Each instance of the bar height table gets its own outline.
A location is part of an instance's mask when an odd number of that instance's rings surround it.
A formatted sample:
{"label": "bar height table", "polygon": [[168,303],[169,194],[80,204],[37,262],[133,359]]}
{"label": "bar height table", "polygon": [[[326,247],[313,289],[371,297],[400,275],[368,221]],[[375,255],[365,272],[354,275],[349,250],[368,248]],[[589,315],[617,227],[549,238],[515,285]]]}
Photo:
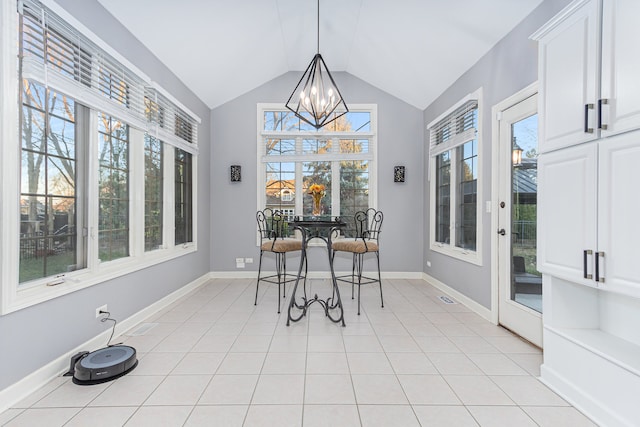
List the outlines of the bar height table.
{"label": "bar height table", "polygon": [[[303,245],[300,264],[296,281],[292,293],[288,309],[287,327],[292,322],[296,322],[302,319],[306,314],[308,309],[312,304],[317,302],[324,308],[325,314],[329,319],[335,323],[341,322],[345,327],[344,316],[344,311],[337,283],[333,266],[332,248],[331,239],[334,232],[342,228],[346,227],[346,223],[342,221],[339,217],[332,218],[327,216],[311,217],[296,217],[290,223],[293,227],[301,232]],[[332,289],[332,295],[324,299],[320,298],[317,293],[313,298],[307,298],[306,289],[304,289],[303,296],[300,297],[301,303],[296,302],[296,294],[302,271],[304,266],[307,261],[307,251],[308,243],[313,239],[322,239],[326,244],[331,275]],[[293,318],[292,313],[293,308],[302,310],[299,316]]]}

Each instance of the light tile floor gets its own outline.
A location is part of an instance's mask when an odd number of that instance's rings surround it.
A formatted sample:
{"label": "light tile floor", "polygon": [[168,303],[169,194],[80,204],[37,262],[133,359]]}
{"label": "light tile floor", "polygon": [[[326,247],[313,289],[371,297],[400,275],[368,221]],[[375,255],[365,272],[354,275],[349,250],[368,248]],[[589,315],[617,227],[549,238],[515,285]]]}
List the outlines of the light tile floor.
{"label": "light tile floor", "polygon": [[[305,319],[286,327],[286,312],[276,314],[277,287],[261,284],[258,306],[254,306],[255,280],[216,279],[145,321],[158,324],[140,336],[124,335],[114,340],[137,348],[140,365],[128,375],[106,384],[78,387],[66,377],[57,378],[0,416],[0,425],[13,426],[294,426],[379,426],[383,427],[438,426],[572,426],[594,426],[588,419],[536,379],[542,359],[541,351],[504,329],[491,324],[460,304],[446,304],[437,297],[444,294],[421,280],[384,280],[385,308],[381,308],[377,286],[362,287],[362,315],[356,315],[356,301],[351,299],[349,285],[341,285],[345,308],[346,328],[328,321],[319,304],[314,304]],[[309,280],[310,295],[328,293],[328,280]]]}

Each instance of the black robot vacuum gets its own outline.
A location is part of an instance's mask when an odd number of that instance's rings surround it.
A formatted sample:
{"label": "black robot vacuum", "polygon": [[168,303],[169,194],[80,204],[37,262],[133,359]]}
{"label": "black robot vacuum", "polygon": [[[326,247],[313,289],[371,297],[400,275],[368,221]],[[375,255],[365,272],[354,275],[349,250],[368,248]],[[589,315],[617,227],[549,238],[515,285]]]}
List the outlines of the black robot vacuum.
{"label": "black robot vacuum", "polygon": [[90,385],[102,383],[113,380],[129,373],[137,366],[138,362],[135,348],[123,345],[114,345],[91,352],[80,352],[72,357],[70,369],[65,375],[73,375],[72,379],[75,384],[82,385]]}

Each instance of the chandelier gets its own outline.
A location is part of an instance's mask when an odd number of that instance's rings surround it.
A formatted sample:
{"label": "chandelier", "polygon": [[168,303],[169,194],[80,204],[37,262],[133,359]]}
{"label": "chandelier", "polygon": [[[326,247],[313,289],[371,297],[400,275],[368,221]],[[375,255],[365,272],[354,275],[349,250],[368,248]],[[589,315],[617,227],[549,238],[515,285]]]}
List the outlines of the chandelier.
{"label": "chandelier", "polygon": [[345,102],[319,51],[319,0],[317,1],[317,52],[312,60],[286,103],[286,107],[302,120],[318,129],[335,120],[349,111]]}

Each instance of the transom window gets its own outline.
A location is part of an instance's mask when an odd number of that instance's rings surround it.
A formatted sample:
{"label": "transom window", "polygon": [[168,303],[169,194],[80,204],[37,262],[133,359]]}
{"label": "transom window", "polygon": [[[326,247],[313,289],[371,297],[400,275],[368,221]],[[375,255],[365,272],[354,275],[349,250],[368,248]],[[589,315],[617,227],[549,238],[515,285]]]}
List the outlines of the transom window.
{"label": "transom window", "polygon": [[458,258],[479,264],[482,260],[479,253],[480,243],[480,193],[479,144],[480,134],[479,130],[478,107],[481,90],[470,95],[428,126],[430,138],[430,231],[431,249]]}
{"label": "transom window", "polygon": [[308,190],[314,183],[324,187],[324,195],[321,199],[321,215],[352,218],[356,211],[375,206],[376,185],[375,172],[376,107],[371,105],[350,105],[350,112],[318,130],[299,119],[292,113],[281,106],[259,104],[258,109],[261,120],[258,138],[258,166],[264,182],[258,193],[258,209],[270,208],[296,215],[312,215],[313,200]]}

